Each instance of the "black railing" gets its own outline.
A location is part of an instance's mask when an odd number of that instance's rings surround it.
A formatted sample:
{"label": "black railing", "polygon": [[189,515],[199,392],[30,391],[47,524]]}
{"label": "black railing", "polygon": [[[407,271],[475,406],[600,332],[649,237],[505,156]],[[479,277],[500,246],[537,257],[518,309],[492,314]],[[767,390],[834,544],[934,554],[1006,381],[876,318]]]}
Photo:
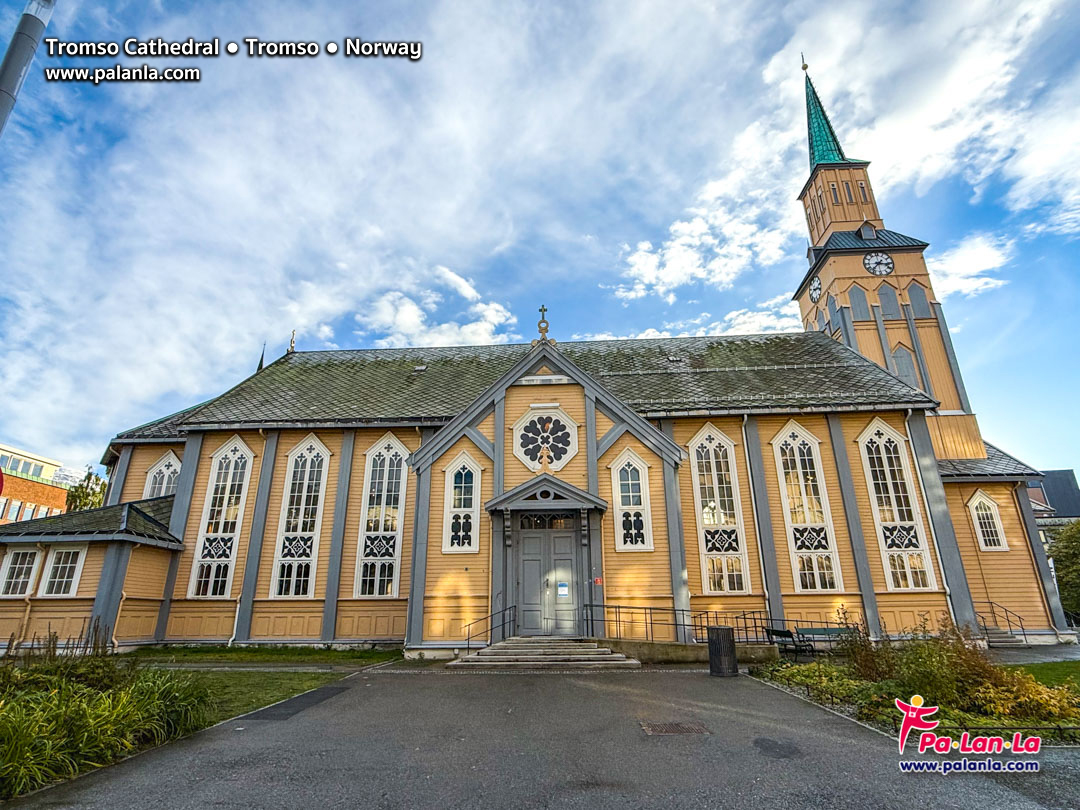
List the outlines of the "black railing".
{"label": "black railing", "polygon": [[509,633],[503,632],[503,638],[516,635],[516,605],[512,605],[468,624],[463,628],[467,638],[466,642],[467,652],[471,652],[471,645],[473,640],[483,637],[488,640],[495,629],[505,630],[509,627]]}
{"label": "black railing", "polygon": [[975,601],[976,615],[985,636],[989,628],[1005,629],[1001,626],[1003,620],[1009,632],[1015,636],[1018,631],[1025,645],[1029,645],[1022,617],[1018,614],[999,604],[991,601]]}
{"label": "black railing", "polygon": [[1064,611],[1067,627],[1075,629],[1080,629],[1080,613],[1066,610]]}
{"label": "black railing", "polygon": [[693,642],[706,643],[708,626],[722,625],[733,627],[736,643],[775,643],[769,631],[789,631],[812,644],[814,648],[830,650],[855,630],[855,625],[833,621],[770,618],[766,611],[690,611],[664,607],[596,603],[584,605],[584,635],[651,641],[678,641],[682,638]]}

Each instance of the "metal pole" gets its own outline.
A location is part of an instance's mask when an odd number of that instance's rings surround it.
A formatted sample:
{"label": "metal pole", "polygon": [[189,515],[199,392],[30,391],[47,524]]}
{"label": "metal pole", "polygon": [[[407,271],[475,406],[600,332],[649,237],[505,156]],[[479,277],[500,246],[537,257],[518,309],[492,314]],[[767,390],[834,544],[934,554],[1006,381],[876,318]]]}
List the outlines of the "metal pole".
{"label": "metal pole", "polygon": [[16,29],[0,67],[0,134],[1,136],[15,103],[18,93],[29,70],[34,54],[53,12],[56,0],[29,0]]}

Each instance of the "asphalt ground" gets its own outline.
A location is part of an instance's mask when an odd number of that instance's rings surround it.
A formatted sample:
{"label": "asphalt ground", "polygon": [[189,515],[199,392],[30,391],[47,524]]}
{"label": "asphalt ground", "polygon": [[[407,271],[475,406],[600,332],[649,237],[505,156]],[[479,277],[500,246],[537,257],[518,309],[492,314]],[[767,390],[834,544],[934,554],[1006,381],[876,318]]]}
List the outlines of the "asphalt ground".
{"label": "asphalt ground", "polygon": [[[373,670],[356,675],[10,804],[20,808],[442,808],[784,808],[987,808],[1080,807],[1080,749],[1044,749],[1041,773],[949,776],[900,773],[896,741],[750,678],[713,678],[699,672],[657,671],[593,674],[479,674],[417,669],[412,671]],[[646,735],[641,723],[696,723],[710,733]]]}

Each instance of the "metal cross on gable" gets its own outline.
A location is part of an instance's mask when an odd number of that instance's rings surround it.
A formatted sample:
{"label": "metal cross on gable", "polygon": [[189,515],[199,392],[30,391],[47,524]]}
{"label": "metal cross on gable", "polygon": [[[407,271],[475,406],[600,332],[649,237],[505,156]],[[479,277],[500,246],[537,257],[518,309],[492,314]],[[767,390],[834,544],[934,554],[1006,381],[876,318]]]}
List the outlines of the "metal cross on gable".
{"label": "metal cross on gable", "polygon": [[535,345],[541,342],[553,344],[557,341],[548,338],[549,323],[545,316],[548,310],[546,306],[542,305],[539,309],[541,317],[537,324],[538,330],[540,337],[532,342]]}

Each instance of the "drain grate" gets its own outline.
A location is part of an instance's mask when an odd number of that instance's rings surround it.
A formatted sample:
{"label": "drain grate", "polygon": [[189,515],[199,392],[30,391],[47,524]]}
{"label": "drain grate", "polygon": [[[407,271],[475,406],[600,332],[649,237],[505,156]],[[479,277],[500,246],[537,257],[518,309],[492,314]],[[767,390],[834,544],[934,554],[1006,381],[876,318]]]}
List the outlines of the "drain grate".
{"label": "drain grate", "polygon": [[708,734],[712,733],[702,724],[697,722],[649,722],[641,721],[642,729],[646,735],[672,735],[695,734]]}

